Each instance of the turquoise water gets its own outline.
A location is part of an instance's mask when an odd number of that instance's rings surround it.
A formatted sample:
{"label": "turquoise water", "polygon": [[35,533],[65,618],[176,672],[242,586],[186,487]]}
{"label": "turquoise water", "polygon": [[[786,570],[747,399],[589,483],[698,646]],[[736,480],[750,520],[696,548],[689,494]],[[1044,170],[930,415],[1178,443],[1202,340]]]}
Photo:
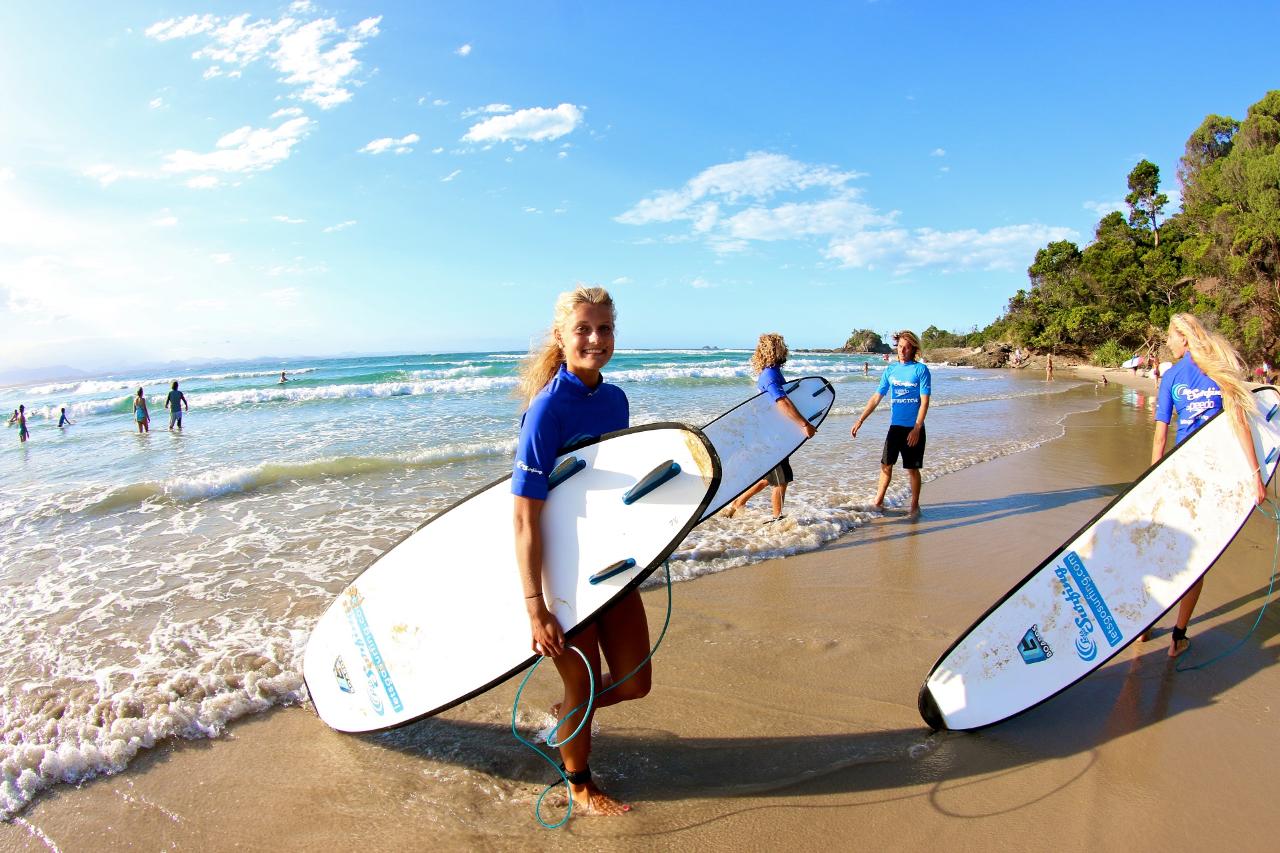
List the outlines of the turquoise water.
{"label": "turquoise water", "polygon": [[[459,353],[212,365],[175,376],[121,374],[0,389],[0,411],[27,405],[32,440],[20,446],[14,428],[0,451],[0,506],[0,769],[0,814],[10,815],[50,785],[123,769],[134,755],[164,738],[216,736],[231,719],[305,698],[299,662],[310,626],[336,593],[373,559],[432,514],[509,471],[520,416],[514,390],[518,353]],[[836,389],[836,406],[819,435],[792,458],[797,480],[788,493],[786,522],[767,526],[767,495],[733,520],[714,518],[695,530],[677,552],[672,571],[680,581],[818,547],[867,520],[887,414],[878,411],[855,442],[847,430],[879,379],[880,357],[793,353],[786,375],[826,375]],[[1074,382],[1046,383],[1018,373],[935,366],[925,478],[1012,453],[1058,436],[1064,415],[1096,404],[1091,396],[1064,394]],[[701,425],[755,392],[746,351],[619,351],[605,374],[629,394],[633,423],[674,420]],[[163,398],[176,378],[191,403],[183,433],[169,433]],[[153,431],[137,435],[130,400],[139,385],[146,389]],[[64,430],[55,426],[63,405],[76,424]],[[904,498],[897,482],[889,503]]]}

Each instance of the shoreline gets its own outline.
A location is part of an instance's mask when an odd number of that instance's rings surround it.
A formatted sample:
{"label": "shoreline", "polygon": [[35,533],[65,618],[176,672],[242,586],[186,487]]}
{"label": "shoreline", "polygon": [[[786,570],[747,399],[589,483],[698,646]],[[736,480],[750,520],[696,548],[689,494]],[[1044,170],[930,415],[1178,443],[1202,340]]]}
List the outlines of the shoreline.
{"label": "shoreline", "polygon": [[[1108,395],[1099,409],[1066,417],[1063,437],[926,482],[919,522],[894,513],[851,531],[821,549],[675,585],[673,624],[658,655],[652,696],[603,711],[593,765],[611,793],[637,804],[635,813],[622,819],[575,818],[562,831],[545,832],[532,820],[532,805],[550,775],[540,760],[514,742],[508,730],[515,684],[510,682],[438,717],[387,734],[363,737],[332,733],[305,707],[284,707],[238,721],[218,740],[166,742],[138,757],[124,773],[46,792],[0,831],[4,850],[108,850],[139,846],[188,848],[355,846],[375,837],[384,847],[558,849],[572,836],[594,847],[643,850],[668,841],[733,849],[822,844],[854,834],[871,845],[913,849],[986,849],[992,841],[1043,845],[1045,827],[1069,814],[1090,813],[1088,824],[1069,821],[1066,848],[1084,848],[1102,836],[1113,846],[1167,847],[1198,838],[1258,850],[1280,826],[1263,785],[1280,752],[1273,744],[1278,618],[1270,613],[1241,651],[1201,672],[1175,674],[1167,659],[1168,615],[1151,643],[1133,645],[1083,683],[1018,718],[973,735],[928,732],[915,710],[916,690],[938,654],[979,614],[1142,472],[1151,447],[1150,413],[1122,402],[1120,391],[1087,386],[1072,393]],[[1206,659],[1248,631],[1266,587],[1275,530],[1255,515],[1210,575],[1191,631],[1193,658]],[[519,719],[525,728],[541,727],[555,676],[539,672]],[[1247,823],[1187,823],[1192,809],[1251,815]],[[654,635],[666,610],[665,590],[644,592]],[[1214,784],[1179,785],[1189,767]]]}

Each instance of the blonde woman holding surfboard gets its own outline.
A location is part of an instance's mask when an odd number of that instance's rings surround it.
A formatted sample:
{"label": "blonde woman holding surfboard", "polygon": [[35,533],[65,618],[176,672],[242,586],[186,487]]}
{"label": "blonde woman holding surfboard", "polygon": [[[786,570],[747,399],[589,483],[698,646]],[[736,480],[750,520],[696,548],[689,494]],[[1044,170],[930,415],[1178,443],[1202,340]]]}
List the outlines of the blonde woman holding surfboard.
{"label": "blonde woman holding surfboard", "polygon": [[[1192,314],[1178,313],[1171,318],[1167,333],[1167,344],[1175,360],[1174,366],[1161,377],[1157,398],[1156,422],[1151,461],[1153,465],[1161,460],[1168,447],[1169,425],[1173,415],[1177,413],[1176,442],[1180,442],[1197,430],[1220,411],[1230,418],[1247,460],[1254,471],[1255,503],[1260,504],[1265,500],[1266,492],[1245,414],[1254,408],[1253,396],[1240,379],[1244,368],[1241,358],[1223,337],[1207,330]],[[1170,657],[1181,655],[1189,646],[1186,630],[1203,586],[1203,576],[1180,601],[1169,653]],[[1143,641],[1151,638],[1149,629],[1142,636]]]}
{"label": "blonde woman holding surfboard", "polygon": [[[553,659],[564,685],[563,701],[552,710],[573,709],[557,731],[572,732],[580,726],[582,709],[591,697],[591,681],[580,657],[571,651],[558,622],[543,598],[543,553],[540,520],[548,491],[548,477],[562,448],[583,439],[629,427],[629,405],[624,391],[604,381],[601,371],[613,356],[616,313],[612,299],[604,288],[582,286],[558,296],[550,335],[541,349],[531,354],[522,366],[518,391],[526,403],[511,482],[515,505],[514,516],[516,552],[530,625],[532,650]],[[613,684],[611,673],[629,673],[643,662],[651,649],[644,606],[637,589],[628,594],[573,638],[573,644],[586,656],[599,689],[593,710],[646,695],[651,687],[652,665],[647,661],[636,673],[603,695],[598,695]],[[592,736],[590,719],[576,736],[561,745],[560,751],[575,811],[585,814],[620,815],[631,809],[603,792],[593,783],[588,762]],[[602,655],[610,670],[602,674]]]}

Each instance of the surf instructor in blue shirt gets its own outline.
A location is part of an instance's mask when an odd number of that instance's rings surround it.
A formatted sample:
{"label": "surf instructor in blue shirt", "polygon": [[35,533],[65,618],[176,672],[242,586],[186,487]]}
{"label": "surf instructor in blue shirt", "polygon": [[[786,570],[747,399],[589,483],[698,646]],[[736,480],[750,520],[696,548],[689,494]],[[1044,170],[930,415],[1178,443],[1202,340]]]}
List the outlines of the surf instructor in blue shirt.
{"label": "surf instructor in blue shirt", "polygon": [[883,511],[885,495],[891,482],[893,467],[900,455],[910,482],[912,495],[909,515],[916,516],[920,511],[921,473],[926,442],[925,419],[928,411],[931,392],[931,376],[928,367],[916,360],[920,350],[920,341],[912,331],[904,330],[893,335],[899,363],[888,365],[883,372],[877,390],[871,397],[851,429],[851,436],[856,437],[860,428],[884,397],[888,396],[891,409],[891,420],[882,455],[878,488],[874,505],[876,510]]}

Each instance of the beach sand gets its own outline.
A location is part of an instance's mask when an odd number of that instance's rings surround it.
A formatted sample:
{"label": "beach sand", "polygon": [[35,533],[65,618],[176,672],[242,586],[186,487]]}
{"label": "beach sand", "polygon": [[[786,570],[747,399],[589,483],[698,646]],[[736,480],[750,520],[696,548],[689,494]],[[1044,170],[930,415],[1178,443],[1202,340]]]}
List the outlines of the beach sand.
{"label": "beach sand", "polygon": [[[602,711],[592,766],[609,791],[637,807],[624,819],[575,818],[563,830],[545,831],[533,820],[533,802],[553,774],[509,734],[513,682],[430,720],[378,737],[331,732],[305,707],[282,708],[234,724],[221,740],[167,743],[145,752],[119,775],[52,790],[0,830],[4,850],[493,849],[809,849],[827,846],[913,850],[1016,848],[1168,850],[1207,844],[1244,850],[1274,849],[1280,826],[1272,789],[1280,748],[1273,704],[1280,695],[1280,613],[1271,610],[1240,651],[1202,671],[1176,673],[1167,655],[1170,614],[1151,643],[1132,645],[1082,684],[1018,718],[975,734],[929,733],[916,712],[917,689],[936,658],[970,623],[1146,468],[1152,434],[1150,409],[1123,404],[1121,388],[1085,387],[1073,393],[1100,395],[1100,409],[1068,418],[1064,438],[927,482],[919,521],[895,513],[859,528],[820,551],[732,570],[675,586],[672,626],[656,658],[655,686],[649,698]],[[1276,526],[1256,514],[1210,574],[1191,631],[1191,660],[1205,660],[1247,633],[1268,588]],[[557,692],[550,667],[536,672],[521,721],[535,728]],[[667,591],[645,592],[653,634],[661,628]],[[827,429],[848,430],[848,418],[831,420]]]}

